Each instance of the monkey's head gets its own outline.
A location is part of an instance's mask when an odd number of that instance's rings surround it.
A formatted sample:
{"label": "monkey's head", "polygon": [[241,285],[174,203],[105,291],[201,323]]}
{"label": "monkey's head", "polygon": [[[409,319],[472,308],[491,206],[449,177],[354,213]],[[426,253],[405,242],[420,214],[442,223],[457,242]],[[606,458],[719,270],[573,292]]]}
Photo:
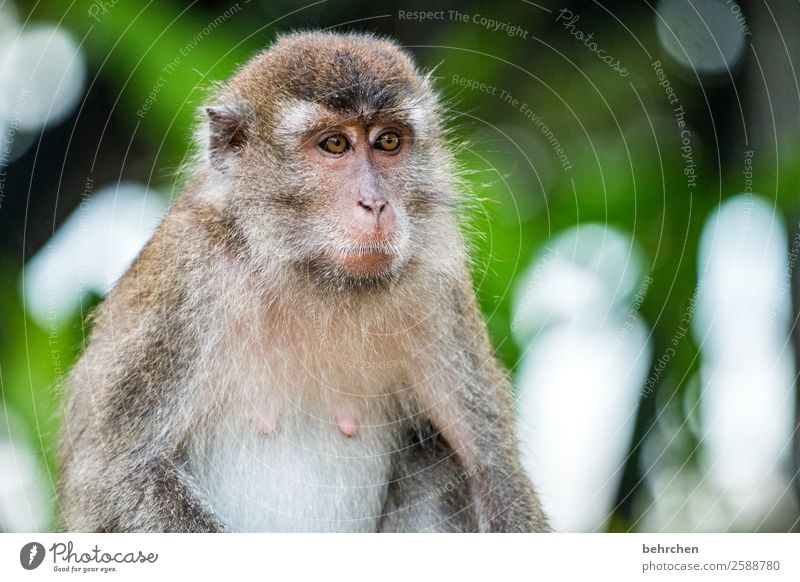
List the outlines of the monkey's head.
{"label": "monkey's head", "polygon": [[279,275],[299,276],[330,289],[380,289],[412,272],[429,274],[453,272],[460,261],[462,244],[454,214],[455,191],[452,157],[444,143],[439,103],[426,77],[421,76],[408,56],[392,41],[361,34],[299,33],[283,37],[241,69],[219,92],[213,105],[205,108],[207,132],[203,137],[206,172],[212,185],[209,201],[225,214],[246,242],[248,257],[281,270]]}

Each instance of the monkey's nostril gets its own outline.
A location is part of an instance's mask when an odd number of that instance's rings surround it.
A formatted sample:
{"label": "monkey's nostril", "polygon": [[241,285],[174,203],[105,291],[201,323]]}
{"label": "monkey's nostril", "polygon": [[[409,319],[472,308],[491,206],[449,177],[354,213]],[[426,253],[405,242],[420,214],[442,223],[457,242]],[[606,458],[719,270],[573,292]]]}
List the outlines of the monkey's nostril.
{"label": "monkey's nostril", "polygon": [[359,200],[358,205],[374,215],[376,218],[380,216],[384,209],[387,205],[387,202],[383,200],[371,201]]}
{"label": "monkey's nostril", "polygon": [[381,232],[385,235],[393,231],[395,227],[396,218],[394,209],[392,204],[385,199],[379,198],[364,197],[357,200],[357,204],[352,209],[352,219],[351,228],[363,234],[373,234],[377,232]]}

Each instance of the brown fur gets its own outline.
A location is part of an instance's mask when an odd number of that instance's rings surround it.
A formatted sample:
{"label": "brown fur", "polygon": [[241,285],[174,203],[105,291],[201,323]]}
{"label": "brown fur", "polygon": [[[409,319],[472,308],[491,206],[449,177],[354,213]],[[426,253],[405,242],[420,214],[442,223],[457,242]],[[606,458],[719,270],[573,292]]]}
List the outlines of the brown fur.
{"label": "brown fur", "polygon": [[[545,531],[549,528],[532,487],[519,464],[509,384],[495,359],[473,293],[455,207],[461,203],[452,156],[446,146],[437,97],[408,56],[393,43],[370,35],[310,33],[287,36],[246,65],[216,96],[198,135],[199,150],[189,185],[137,260],[96,313],[90,344],[69,378],[70,399],[63,438],[61,496],[64,524],[72,531],[222,531],[230,519],[216,511],[203,466],[220,426],[250,426],[252,411],[282,406],[279,412],[298,418],[298,410],[320,411],[303,423],[336,423],[331,411],[344,407],[376,421],[351,438],[371,438],[389,451],[381,516],[358,515],[374,531]],[[366,128],[385,119],[413,131],[413,144],[400,156],[385,159],[374,177],[391,196],[398,213],[397,259],[384,274],[361,278],[347,275],[324,253],[347,239],[330,216],[343,187],[341,178],[311,163],[292,121],[313,106],[325,123],[357,123]]]}

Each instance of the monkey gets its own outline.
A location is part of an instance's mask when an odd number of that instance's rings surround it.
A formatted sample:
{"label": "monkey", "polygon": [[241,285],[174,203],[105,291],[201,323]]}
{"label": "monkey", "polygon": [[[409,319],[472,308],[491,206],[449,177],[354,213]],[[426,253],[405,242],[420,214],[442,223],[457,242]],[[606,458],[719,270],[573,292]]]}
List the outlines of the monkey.
{"label": "monkey", "polygon": [[431,79],[395,41],[369,33],[300,32],[283,35],[213,90],[210,103],[199,112],[195,154],[188,165],[186,186],[138,257],[92,315],[89,341],[68,378],[60,461],[59,499],[64,527],[71,531],[128,532],[320,531],[329,532],[542,532],[550,529],[532,483],[521,466],[510,383],[495,355],[475,296],[463,220],[468,201],[449,140],[444,108]]}

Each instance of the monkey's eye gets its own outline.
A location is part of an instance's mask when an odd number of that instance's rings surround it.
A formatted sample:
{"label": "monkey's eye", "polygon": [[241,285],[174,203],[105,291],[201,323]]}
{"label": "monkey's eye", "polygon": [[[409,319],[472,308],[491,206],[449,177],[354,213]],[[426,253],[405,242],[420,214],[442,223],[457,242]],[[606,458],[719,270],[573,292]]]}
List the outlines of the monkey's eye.
{"label": "monkey's eye", "polygon": [[397,150],[400,144],[400,136],[396,132],[390,131],[384,133],[379,136],[374,145],[377,148],[389,152]]}
{"label": "monkey's eye", "polygon": [[342,154],[350,148],[350,144],[346,137],[340,133],[326,138],[319,143],[319,147],[325,151],[332,154]]}

